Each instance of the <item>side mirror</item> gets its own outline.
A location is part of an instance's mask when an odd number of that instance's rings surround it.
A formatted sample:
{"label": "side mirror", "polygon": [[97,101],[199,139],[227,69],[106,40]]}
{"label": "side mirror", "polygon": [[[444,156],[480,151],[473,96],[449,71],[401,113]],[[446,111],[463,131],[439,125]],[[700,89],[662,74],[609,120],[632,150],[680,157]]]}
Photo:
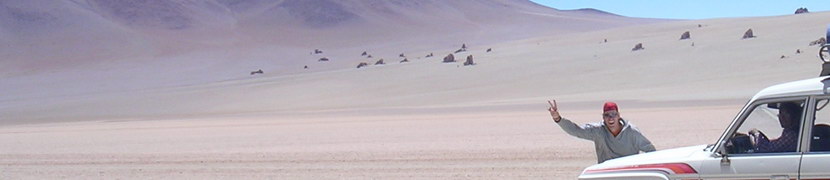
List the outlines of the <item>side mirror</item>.
{"label": "side mirror", "polygon": [[730,165],[731,162],[728,156],[728,153],[722,148],[718,150],[718,152],[721,158],[721,160],[720,162],[722,166],[726,166]]}
{"label": "side mirror", "polygon": [[728,142],[722,142],[718,149],[717,149],[714,151],[716,156],[721,158],[721,165],[724,166],[729,165],[731,162],[728,156],[728,153],[726,149]]}

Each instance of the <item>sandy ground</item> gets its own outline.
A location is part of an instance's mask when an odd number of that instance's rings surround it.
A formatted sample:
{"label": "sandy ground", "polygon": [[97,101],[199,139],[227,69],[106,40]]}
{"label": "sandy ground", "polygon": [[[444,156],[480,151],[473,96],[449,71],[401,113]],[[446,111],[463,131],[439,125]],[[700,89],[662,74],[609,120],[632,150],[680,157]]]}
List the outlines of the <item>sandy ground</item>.
{"label": "sandy ground", "polygon": [[[529,105],[525,107],[473,108],[461,111],[411,110],[404,112],[373,113],[360,111],[319,113],[271,114],[202,118],[189,118],[124,121],[106,121],[7,126],[0,128],[0,170],[0,179],[111,179],[115,178],[168,179],[363,179],[370,178],[393,179],[475,178],[494,179],[512,178],[527,179],[574,179],[582,169],[596,162],[592,143],[569,136],[550,120],[543,101],[537,105]],[[742,106],[737,100],[717,103],[686,103],[687,107],[673,106],[671,102],[635,104],[621,104],[621,115],[636,125],[651,139],[658,149],[713,143]],[[599,122],[599,107],[569,106],[578,103],[560,102],[563,115],[580,123]]]}

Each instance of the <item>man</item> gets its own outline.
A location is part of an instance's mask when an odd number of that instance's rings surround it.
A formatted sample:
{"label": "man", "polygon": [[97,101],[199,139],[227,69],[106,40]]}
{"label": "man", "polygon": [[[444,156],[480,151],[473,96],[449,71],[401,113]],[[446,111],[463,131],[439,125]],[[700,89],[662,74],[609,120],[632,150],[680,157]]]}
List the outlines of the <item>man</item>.
{"label": "man", "polygon": [[646,152],[655,151],[655,148],[647,138],[643,136],[635,126],[621,118],[619,113],[618,106],[613,102],[605,102],[603,109],[603,122],[597,123],[587,124],[583,126],[579,126],[571,121],[560,116],[555,100],[547,102],[552,106],[549,109],[552,119],[567,133],[582,139],[590,140],[594,142],[598,163],[601,163],[607,160],[630,155],[637,154],[641,151]]}
{"label": "man", "polygon": [[785,103],[780,103],[778,106],[779,111],[778,116],[779,122],[782,128],[783,128],[781,136],[771,141],[764,133],[756,129],[749,130],[749,134],[755,144],[755,152],[758,153],[787,152],[795,152],[798,141],[798,133],[801,125],[800,121],[802,114],[802,109],[800,105],[792,102],[787,102]]}

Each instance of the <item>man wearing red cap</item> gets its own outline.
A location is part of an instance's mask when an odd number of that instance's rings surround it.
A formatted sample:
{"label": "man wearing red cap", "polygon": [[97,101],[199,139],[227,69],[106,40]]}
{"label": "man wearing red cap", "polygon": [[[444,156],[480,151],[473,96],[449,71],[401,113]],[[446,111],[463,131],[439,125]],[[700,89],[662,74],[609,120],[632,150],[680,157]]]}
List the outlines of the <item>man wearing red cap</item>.
{"label": "man wearing red cap", "polygon": [[623,120],[620,116],[617,104],[613,102],[606,102],[603,107],[603,121],[600,123],[593,123],[580,126],[567,119],[560,116],[558,110],[555,100],[549,102],[550,106],[549,111],[554,121],[567,133],[582,139],[590,140],[594,142],[599,164],[607,160],[630,155],[637,154],[641,151],[646,152],[655,151],[655,148],[647,138],[641,134],[637,128],[629,122]]}

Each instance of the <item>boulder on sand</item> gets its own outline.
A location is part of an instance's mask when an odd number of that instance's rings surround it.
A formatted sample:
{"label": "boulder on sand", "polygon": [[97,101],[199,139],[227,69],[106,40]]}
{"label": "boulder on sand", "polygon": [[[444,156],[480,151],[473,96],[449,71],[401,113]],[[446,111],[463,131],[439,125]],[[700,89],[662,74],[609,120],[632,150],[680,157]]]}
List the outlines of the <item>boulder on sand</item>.
{"label": "boulder on sand", "polygon": [[807,8],[801,7],[802,8],[799,8],[793,13],[796,14],[809,13],[809,10]]}
{"label": "boulder on sand", "polygon": [[826,39],[823,37],[822,37],[817,40],[810,42],[809,46],[810,44],[810,46],[819,45],[824,45],[826,43]]}
{"label": "boulder on sand", "polygon": [[691,32],[687,31],[685,32],[681,35],[680,40],[690,39],[690,33]]}
{"label": "boulder on sand", "polygon": [[472,55],[468,55],[466,58],[466,60],[463,64],[464,66],[475,65],[474,60],[473,62],[473,57]]}
{"label": "boulder on sand", "polygon": [[264,72],[260,69],[256,71],[253,71],[249,74],[251,75],[260,74],[264,74]]}
{"label": "boulder on sand", "polygon": [[357,66],[357,68],[359,68],[363,67],[368,66],[368,63],[364,62],[360,62]]}
{"label": "boulder on sand", "polygon": [[755,38],[756,36],[755,37],[753,31],[751,28],[747,30],[744,34],[742,38],[745,39],[751,38]]}
{"label": "boulder on sand", "polygon": [[453,54],[449,54],[445,57],[444,57],[442,62],[445,63],[450,63],[455,62],[455,60]]}
{"label": "boulder on sand", "polygon": [[644,48],[642,44],[643,43],[639,43],[635,45],[633,49],[632,47],[632,51],[635,51],[644,50]]}

